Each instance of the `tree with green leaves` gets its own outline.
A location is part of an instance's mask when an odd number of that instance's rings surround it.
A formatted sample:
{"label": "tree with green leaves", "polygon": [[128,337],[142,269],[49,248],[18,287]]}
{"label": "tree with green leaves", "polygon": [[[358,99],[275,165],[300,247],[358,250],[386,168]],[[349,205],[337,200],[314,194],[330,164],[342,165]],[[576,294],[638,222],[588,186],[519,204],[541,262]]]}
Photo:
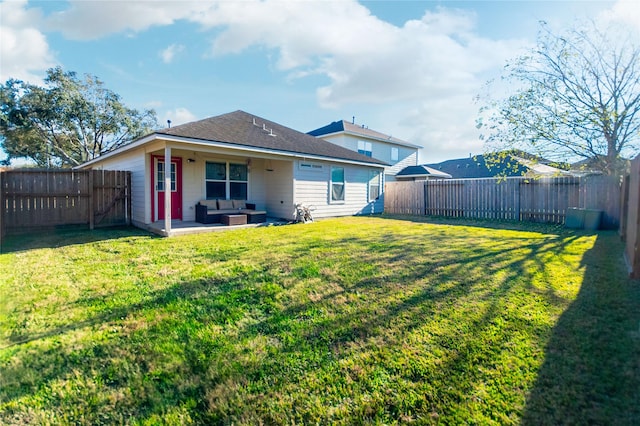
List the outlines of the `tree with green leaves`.
{"label": "tree with green leaves", "polygon": [[58,67],[47,70],[44,87],[13,79],[0,86],[0,144],[8,156],[7,163],[12,159],[23,158],[33,160],[39,167],[73,167],[99,156],[157,128],[156,113],[152,110],[139,111],[126,107],[122,102],[120,96],[105,87],[97,77],[88,74],[81,78],[74,72],[67,72]]}
{"label": "tree with green leaves", "polygon": [[[640,48],[632,34],[619,27],[610,27],[604,31],[592,22],[561,35],[555,33],[543,22],[535,48],[506,65],[503,80],[511,89],[512,94],[500,99],[489,96],[486,104],[481,108],[477,126],[485,132],[482,136],[490,152],[519,149],[559,163],[580,161],[607,174],[617,174],[621,172],[626,159],[639,153],[640,131]],[[497,86],[493,81],[488,88]]]}

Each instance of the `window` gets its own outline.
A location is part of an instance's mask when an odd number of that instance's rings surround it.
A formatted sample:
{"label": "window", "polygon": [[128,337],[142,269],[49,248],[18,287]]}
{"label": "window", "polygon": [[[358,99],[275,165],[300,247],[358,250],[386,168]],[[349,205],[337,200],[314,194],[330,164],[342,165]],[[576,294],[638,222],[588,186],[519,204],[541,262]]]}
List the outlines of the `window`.
{"label": "window", "polygon": [[229,168],[230,186],[229,199],[246,200],[247,198],[248,170],[246,164],[230,164]]}
{"label": "window", "polygon": [[206,165],[205,181],[206,187],[206,199],[226,199],[226,163],[221,163],[207,162]]}
{"label": "window", "polygon": [[205,180],[206,192],[206,199],[237,199],[246,200],[248,192],[247,190],[248,182],[248,169],[246,164],[233,164],[213,162],[206,162]]}
{"label": "window", "polygon": [[331,192],[331,202],[339,202],[344,201],[345,197],[345,193],[344,188],[345,188],[344,181],[344,168],[340,167],[332,167],[331,172],[331,186],[330,184]]}
{"label": "window", "polygon": [[392,147],[391,150],[391,161],[398,161],[399,155],[398,148],[394,147]]}
{"label": "window", "polygon": [[323,165],[314,163],[299,162],[299,170],[304,170],[321,172],[323,169]]}
{"label": "window", "polygon": [[379,197],[380,193],[380,172],[373,170],[370,171],[369,186],[369,196],[368,198],[370,202],[375,200]]}
{"label": "window", "polygon": [[358,153],[368,156],[368,157],[372,157],[372,142],[358,141]]}
{"label": "window", "polygon": [[[164,191],[165,186],[164,165],[165,163],[162,161],[158,161],[157,166],[156,187],[158,191]],[[171,162],[171,167],[170,173],[171,185],[171,191],[174,192],[176,191],[176,163]]]}

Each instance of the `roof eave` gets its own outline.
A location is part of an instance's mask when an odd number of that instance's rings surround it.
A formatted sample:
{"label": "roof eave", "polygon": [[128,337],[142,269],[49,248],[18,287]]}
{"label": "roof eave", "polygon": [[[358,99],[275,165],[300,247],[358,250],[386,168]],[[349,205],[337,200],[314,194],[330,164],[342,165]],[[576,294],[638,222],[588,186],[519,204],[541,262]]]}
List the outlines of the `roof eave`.
{"label": "roof eave", "polygon": [[446,179],[451,179],[452,177],[450,176],[430,174],[410,174],[412,175],[406,174],[408,175],[394,175],[398,178],[405,178],[426,177],[439,178]]}
{"label": "roof eave", "polygon": [[229,148],[251,153],[257,153],[278,155],[300,159],[323,161],[330,161],[347,164],[353,164],[379,168],[384,168],[390,166],[390,164],[377,160],[379,162],[368,162],[342,158],[295,152],[265,148],[253,147],[245,145],[219,141],[184,137],[155,132],[115,150],[87,162],[77,167],[78,169],[85,168],[98,162],[140,147],[154,140],[164,140],[170,142],[192,144],[202,146],[220,148]]}
{"label": "roof eave", "polygon": [[343,133],[348,134],[352,136],[355,136],[374,140],[390,144],[402,146],[410,148],[420,149],[424,148],[421,146],[412,144],[408,142],[388,139],[389,138],[378,137],[357,132],[353,131],[346,130],[343,132],[337,132],[333,134],[339,133]]}

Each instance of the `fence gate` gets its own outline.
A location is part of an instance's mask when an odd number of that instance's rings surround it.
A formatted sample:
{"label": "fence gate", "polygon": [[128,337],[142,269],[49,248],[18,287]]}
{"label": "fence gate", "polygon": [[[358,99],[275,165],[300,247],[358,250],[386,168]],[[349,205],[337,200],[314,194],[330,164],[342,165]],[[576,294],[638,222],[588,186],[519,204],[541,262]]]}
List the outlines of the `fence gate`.
{"label": "fence gate", "polygon": [[63,225],[86,225],[91,229],[100,226],[129,225],[131,218],[131,172],[120,171],[86,170],[82,171],[66,170],[11,170],[0,172],[0,241],[5,234],[26,231],[39,228]]}

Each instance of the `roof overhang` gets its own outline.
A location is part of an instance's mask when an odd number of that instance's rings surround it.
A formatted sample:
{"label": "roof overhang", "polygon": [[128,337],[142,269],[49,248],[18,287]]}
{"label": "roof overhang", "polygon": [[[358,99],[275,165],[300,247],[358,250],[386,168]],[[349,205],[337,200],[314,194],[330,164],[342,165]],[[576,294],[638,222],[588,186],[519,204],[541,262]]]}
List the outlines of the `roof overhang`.
{"label": "roof overhang", "polygon": [[168,143],[177,143],[193,145],[200,147],[227,149],[235,150],[244,153],[251,154],[276,155],[296,159],[322,161],[327,161],[346,164],[352,164],[383,169],[390,164],[384,164],[374,163],[309,154],[287,151],[270,149],[219,141],[207,140],[170,135],[159,133],[152,133],[117,149],[109,152],[76,167],[76,169],[82,169],[104,160],[120,155],[128,151],[134,150],[154,141],[164,141]]}
{"label": "roof overhang", "polygon": [[396,139],[390,139],[390,137],[385,138],[372,135],[366,134],[351,130],[346,129],[316,136],[314,137],[320,138],[331,137],[336,136],[347,135],[365,139],[373,140],[382,142],[394,145],[403,146],[409,148],[417,149],[421,149],[424,147]]}
{"label": "roof overhang", "polygon": [[346,134],[360,138],[364,138],[378,141],[394,145],[403,146],[409,148],[418,149],[422,149],[423,147],[418,145],[412,144],[408,142],[402,141],[395,139],[380,137],[369,135],[355,131],[347,130],[343,132],[336,132],[336,134],[342,133]]}
{"label": "roof overhang", "polygon": [[419,178],[417,177],[424,178],[430,178],[447,179],[451,179],[451,175],[445,175],[425,174],[408,174],[404,175],[395,175],[395,177],[399,179],[404,178]]}

